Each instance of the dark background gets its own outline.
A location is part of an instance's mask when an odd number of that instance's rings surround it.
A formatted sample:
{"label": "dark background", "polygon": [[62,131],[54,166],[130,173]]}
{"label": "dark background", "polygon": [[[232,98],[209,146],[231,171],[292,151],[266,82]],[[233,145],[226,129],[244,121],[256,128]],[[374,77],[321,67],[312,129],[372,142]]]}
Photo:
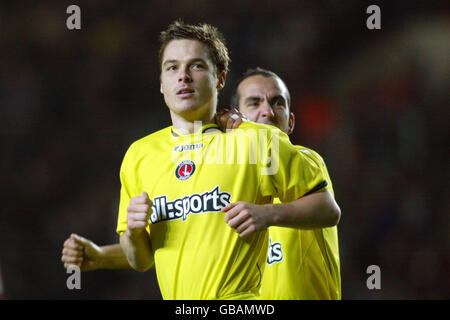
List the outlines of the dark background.
{"label": "dark background", "polygon": [[[133,271],[97,271],[82,274],[81,290],[66,289],[67,275],[60,260],[63,242],[73,231],[102,245],[119,242],[115,231],[120,188],[119,169],[124,152],[134,140],[171,124],[168,111],[159,92],[158,34],[174,20],[180,18],[189,23],[206,22],[218,27],[227,39],[232,61],[225,88],[219,100],[220,108],[228,105],[235,80],[248,68],[259,66],[273,70],[283,78],[290,90],[297,124],[292,142],[314,148],[324,157],[334,184],[336,198],[342,210],[339,232],[343,299],[450,299],[450,220],[449,159],[448,155],[450,42],[449,5],[444,1],[286,1],[215,1],[158,1],[111,3],[107,1],[18,1],[0,5],[0,102],[1,182],[0,261],[5,299],[161,299],[154,272],[140,273]],[[375,3],[381,7],[381,30],[368,30],[366,7]],[[66,9],[71,3],[81,7],[81,30],[68,30]],[[378,265],[381,270],[381,290],[367,290],[368,265]]]}

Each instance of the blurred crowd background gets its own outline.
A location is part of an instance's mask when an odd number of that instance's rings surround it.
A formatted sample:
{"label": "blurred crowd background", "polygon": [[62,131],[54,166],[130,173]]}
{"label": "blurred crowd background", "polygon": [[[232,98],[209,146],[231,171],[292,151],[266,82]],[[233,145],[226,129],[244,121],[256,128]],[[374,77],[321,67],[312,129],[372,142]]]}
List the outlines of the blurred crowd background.
{"label": "blurred crowd background", "polygon": [[[171,124],[169,114],[159,91],[158,34],[178,17],[189,23],[207,22],[219,28],[227,39],[232,61],[226,87],[220,95],[219,107],[228,107],[234,83],[247,68],[259,66],[274,71],[284,79],[291,92],[293,110],[296,116],[296,127],[292,141],[317,150],[326,161],[342,213],[339,234],[343,299],[450,299],[450,283],[449,97],[450,45],[449,4],[444,1],[376,1],[364,4],[359,1],[240,1],[156,1],[115,3],[104,1],[3,1],[0,7],[0,99],[1,183],[0,260],[4,299],[161,299],[154,271],[143,273],[131,271],[97,271],[82,274],[81,290],[67,290],[67,275],[60,260],[63,242],[73,231],[102,245],[119,242],[115,232],[120,189],[119,170],[123,155],[132,141]],[[76,3],[81,9],[81,30],[66,29],[66,7]],[[381,30],[367,30],[368,4],[378,4],[381,9]],[[369,290],[366,285],[369,265],[378,265],[381,270],[381,290]]]}

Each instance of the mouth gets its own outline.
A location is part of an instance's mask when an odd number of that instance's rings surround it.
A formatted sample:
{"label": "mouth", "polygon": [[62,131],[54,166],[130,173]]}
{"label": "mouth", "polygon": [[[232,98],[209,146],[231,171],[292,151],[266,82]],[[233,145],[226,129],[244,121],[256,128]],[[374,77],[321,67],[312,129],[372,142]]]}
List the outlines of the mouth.
{"label": "mouth", "polygon": [[188,88],[183,88],[179,90],[176,92],[177,97],[184,99],[182,98],[188,98],[194,95],[195,91],[194,89]]}

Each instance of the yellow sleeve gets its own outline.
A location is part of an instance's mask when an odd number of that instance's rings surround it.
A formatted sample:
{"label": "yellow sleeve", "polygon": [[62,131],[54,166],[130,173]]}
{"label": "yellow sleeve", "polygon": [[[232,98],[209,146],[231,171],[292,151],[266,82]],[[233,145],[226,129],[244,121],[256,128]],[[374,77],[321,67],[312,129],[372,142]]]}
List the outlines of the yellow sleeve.
{"label": "yellow sleeve", "polygon": [[136,163],[133,150],[133,144],[128,150],[122,162],[120,173],[121,189],[120,194],[120,198],[118,220],[116,232],[121,235],[126,231],[127,227],[127,208],[129,205],[131,198],[138,195],[138,183],[136,175]]}
{"label": "yellow sleeve", "polygon": [[328,183],[324,173],[320,164],[291,144],[287,135],[279,130],[271,130],[271,134],[268,145],[270,161],[268,165],[272,168],[268,175],[262,175],[261,182],[262,193],[267,196],[272,195],[279,198],[283,202],[288,202],[293,201],[307,194],[326,189]]}
{"label": "yellow sleeve", "polygon": [[325,179],[327,182],[327,186],[323,190],[319,190],[322,191],[328,189],[332,194],[334,197],[334,191],[332,185],[333,185],[326,165],[322,157],[315,151],[311,149],[300,146],[298,146],[298,151],[302,152],[308,156],[322,169]]}

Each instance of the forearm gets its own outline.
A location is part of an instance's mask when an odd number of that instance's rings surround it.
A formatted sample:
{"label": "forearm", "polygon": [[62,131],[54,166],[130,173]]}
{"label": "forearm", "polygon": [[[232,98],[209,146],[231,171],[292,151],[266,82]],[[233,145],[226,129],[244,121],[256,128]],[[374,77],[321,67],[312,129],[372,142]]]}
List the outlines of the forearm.
{"label": "forearm", "polygon": [[317,192],[293,201],[289,203],[273,204],[266,205],[271,213],[271,218],[270,225],[303,229],[312,229],[330,227],[335,225],[339,222],[340,216],[340,209],[330,192],[327,190],[323,192]]}
{"label": "forearm", "polygon": [[125,254],[122,249],[120,244],[115,244],[113,245],[108,245],[100,247],[102,254],[99,268],[104,269],[133,269],[129,263]]}
{"label": "forearm", "polygon": [[136,235],[131,235],[128,230],[120,237],[120,245],[127,260],[130,266],[134,269],[141,272],[145,271],[152,267],[154,263],[153,255],[151,249],[150,238],[147,232],[142,232]]}

